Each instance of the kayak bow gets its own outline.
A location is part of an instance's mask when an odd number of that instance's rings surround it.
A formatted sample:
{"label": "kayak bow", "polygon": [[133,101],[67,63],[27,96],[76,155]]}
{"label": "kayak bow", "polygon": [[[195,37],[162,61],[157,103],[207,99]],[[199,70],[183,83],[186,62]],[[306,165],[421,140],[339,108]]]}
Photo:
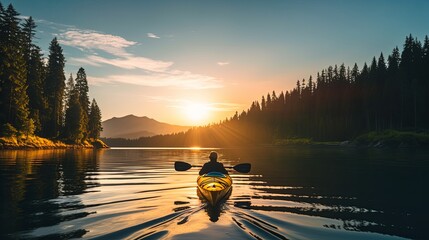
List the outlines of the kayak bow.
{"label": "kayak bow", "polygon": [[197,179],[198,189],[211,206],[215,206],[222,200],[226,197],[231,190],[232,186],[232,180],[229,175],[218,172],[212,172],[199,176]]}

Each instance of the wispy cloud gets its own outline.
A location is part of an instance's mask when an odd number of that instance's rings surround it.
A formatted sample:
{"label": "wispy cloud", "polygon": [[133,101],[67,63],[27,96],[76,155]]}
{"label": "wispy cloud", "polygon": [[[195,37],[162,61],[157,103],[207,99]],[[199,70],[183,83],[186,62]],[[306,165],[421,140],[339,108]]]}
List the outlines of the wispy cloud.
{"label": "wispy cloud", "polygon": [[[188,71],[173,69],[173,62],[157,60],[142,56],[138,56],[128,51],[128,48],[140,44],[134,41],[131,41],[119,36],[86,29],[80,29],[74,26],[59,24],[43,20],[36,20],[40,23],[51,27],[59,32],[56,35],[60,44],[67,46],[76,48],[82,51],[84,55],[81,57],[69,57],[70,64],[80,65],[84,64],[96,67],[111,66],[127,70],[141,70],[141,73],[125,74],[110,75],[105,77],[94,77],[88,76],[89,83],[94,85],[106,83],[121,83],[155,87],[176,87],[188,89],[200,89],[219,88],[223,87],[222,82],[216,78],[202,74],[193,73]],[[153,38],[161,38],[153,33],[148,33],[148,37]]]}
{"label": "wispy cloud", "polygon": [[243,106],[242,104],[232,103],[211,103],[210,105],[210,109],[213,111],[221,111],[219,112],[228,111],[236,111],[242,108]]}
{"label": "wispy cloud", "polygon": [[90,60],[91,59],[85,58],[80,58],[70,57],[68,63],[69,61],[72,65],[81,66],[82,64],[87,65],[94,66],[98,67],[101,66],[100,64]]}
{"label": "wispy cloud", "polygon": [[90,55],[85,58],[78,59],[74,59],[75,61],[80,62],[91,62],[95,64],[106,64],[125,69],[141,69],[149,71],[158,72],[163,72],[167,70],[173,63],[171,62],[167,62],[155,60],[148,58],[143,57],[131,56],[124,58],[107,58],[94,55]]}
{"label": "wispy cloud", "polygon": [[[197,104],[200,104],[204,106],[207,110],[218,112],[225,112],[236,111],[240,109],[242,109],[243,105],[241,104],[236,103],[220,102],[216,102],[208,103],[200,102]],[[185,99],[171,98],[167,98],[163,96],[150,96],[149,99],[154,102],[163,102],[170,103],[170,107],[177,108],[185,108],[189,106],[190,105],[195,104],[195,100]]]}
{"label": "wispy cloud", "polygon": [[119,36],[111,35],[98,32],[90,30],[72,29],[62,33],[58,34],[59,43],[65,45],[77,48],[83,50],[100,50],[106,52],[115,56],[124,57],[129,57],[133,55],[125,51],[125,48],[135,45],[137,42],[127,40]]}
{"label": "wispy cloud", "polygon": [[148,32],[147,37],[152,38],[158,39],[161,38],[157,35],[153,33],[149,33]]}
{"label": "wispy cloud", "polygon": [[225,66],[230,64],[230,62],[217,62],[217,65],[221,66]]}
{"label": "wispy cloud", "polygon": [[19,19],[24,20],[29,19],[30,16],[20,15],[16,17]]}
{"label": "wispy cloud", "polygon": [[91,85],[99,85],[105,83],[123,83],[130,84],[153,87],[177,87],[185,89],[200,89],[219,88],[223,87],[220,81],[212,77],[193,73],[185,71],[175,70],[170,71],[155,73],[136,75],[112,75],[105,77],[87,77]]}
{"label": "wispy cloud", "polygon": [[[53,22],[47,20],[41,19],[34,19],[37,25],[42,25],[47,26],[57,31],[64,31],[64,29],[74,29],[75,27],[76,26],[64,24]],[[59,34],[55,34],[53,35],[57,35]]]}
{"label": "wispy cloud", "polygon": [[[72,29],[64,32],[58,35],[59,41],[61,44],[77,48],[85,52],[89,52],[93,53],[82,58],[73,58],[71,63],[85,63],[94,66],[109,65],[124,69],[140,69],[157,72],[164,71],[174,63],[170,62],[161,61],[143,57],[136,56],[126,51],[126,48],[137,44],[137,42],[127,40],[119,36],[111,35],[89,30]],[[110,58],[98,56],[96,51],[101,51],[112,55],[114,56]]]}

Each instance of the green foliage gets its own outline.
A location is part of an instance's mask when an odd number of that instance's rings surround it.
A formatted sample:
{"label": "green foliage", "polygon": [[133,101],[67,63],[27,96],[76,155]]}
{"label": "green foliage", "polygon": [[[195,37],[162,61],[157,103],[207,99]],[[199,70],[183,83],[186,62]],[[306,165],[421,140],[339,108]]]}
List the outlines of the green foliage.
{"label": "green foliage", "polygon": [[90,110],[88,126],[89,137],[94,139],[99,138],[100,134],[100,133],[103,129],[101,123],[101,112],[99,108],[95,99],[93,99]]}
{"label": "green foliage", "polygon": [[42,133],[42,123],[47,121],[43,118],[44,116],[48,106],[47,101],[44,95],[44,91],[45,79],[46,68],[43,62],[43,56],[39,47],[33,45],[30,50],[28,63],[27,84],[28,85],[27,92],[29,99],[30,117],[34,120],[37,133]]}
{"label": "green foliage", "polygon": [[[63,51],[56,38],[53,39],[49,47],[48,65],[45,66],[41,49],[33,43],[37,27],[32,17],[26,18],[21,22],[19,15],[11,4],[5,10],[0,2],[0,123],[2,127],[1,135],[12,136],[23,134],[28,139],[33,139],[31,144],[39,146],[39,141],[33,137],[34,133],[55,138],[62,132],[68,141],[80,144],[85,142],[88,136],[89,120],[89,99],[88,95],[89,89],[84,68],[80,68],[77,74],[76,87],[71,75],[66,89],[64,71],[65,59],[63,55]],[[101,112],[94,100],[92,123],[92,137],[97,139],[101,130]],[[20,146],[17,139],[3,139],[7,146]]]}
{"label": "green foliage", "polygon": [[29,62],[31,58],[30,55],[31,49],[35,46],[31,43],[35,35],[36,30],[34,29],[37,27],[32,17],[30,16],[29,18],[25,19],[23,24],[22,25],[22,43],[21,43],[23,50],[24,57],[27,62],[27,73],[29,70]]}
{"label": "green foliage", "polygon": [[77,144],[81,143],[84,139],[84,133],[83,110],[80,104],[79,99],[79,94],[75,88],[71,93],[68,103],[65,116],[65,121],[64,134],[66,138],[73,143]]}
{"label": "green foliage", "polygon": [[17,129],[13,127],[10,123],[6,123],[1,126],[1,133],[0,135],[2,136],[9,137],[16,136],[18,132]]}
{"label": "green foliage", "polygon": [[75,88],[78,92],[79,96],[79,103],[82,108],[83,112],[82,112],[83,132],[84,136],[87,137],[88,135],[88,122],[90,107],[89,97],[88,95],[89,89],[86,75],[85,71],[82,67],[80,68],[79,68],[75,82]]}
{"label": "green foliage", "polygon": [[10,123],[18,130],[22,130],[28,120],[29,113],[28,104],[28,97],[25,93],[27,88],[26,81],[26,63],[23,52],[22,39],[22,32],[19,25],[19,15],[15,10],[11,4],[6,10],[1,10],[0,49],[0,94],[0,123]]}
{"label": "green foliage", "polygon": [[408,131],[403,132],[394,130],[387,130],[380,132],[371,132],[361,135],[355,139],[355,143],[359,145],[372,146],[383,147],[387,146],[388,147],[411,146],[429,146],[429,134],[425,133],[407,132]]}
{"label": "green foliage", "polygon": [[35,129],[36,128],[34,122],[34,120],[33,119],[29,119],[26,124],[25,124],[23,129],[22,131],[27,137],[30,136],[34,135]]}
{"label": "green foliage", "polygon": [[63,120],[63,99],[65,87],[65,80],[64,71],[65,59],[62,52],[63,51],[56,38],[54,38],[51,42],[49,49],[50,53],[49,54],[48,65],[45,83],[45,95],[47,99],[48,106],[47,113],[47,120],[44,124],[44,135],[51,137],[58,137],[62,126]]}
{"label": "green foliage", "polygon": [[313,144],[313,141],[311,139],[305,138],[289,138],[287,139],[276,139],[274,142],[275,145],[308,145]]}

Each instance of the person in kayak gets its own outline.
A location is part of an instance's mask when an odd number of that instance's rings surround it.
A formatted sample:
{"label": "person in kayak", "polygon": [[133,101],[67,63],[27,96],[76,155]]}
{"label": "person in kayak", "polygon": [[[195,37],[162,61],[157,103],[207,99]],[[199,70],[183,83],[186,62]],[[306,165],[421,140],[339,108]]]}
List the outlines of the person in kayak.
{"label": "person in kayak", "polygon": [[202,168],[199,172],[199,175],[202,175],[211,172],[219,172],[224,174],[228,174],[227,170],[224,167],[222,163],[218,162],[217,161],[218,156],[217,152],[212,151],[209,156],[210,161],[204,164]]}

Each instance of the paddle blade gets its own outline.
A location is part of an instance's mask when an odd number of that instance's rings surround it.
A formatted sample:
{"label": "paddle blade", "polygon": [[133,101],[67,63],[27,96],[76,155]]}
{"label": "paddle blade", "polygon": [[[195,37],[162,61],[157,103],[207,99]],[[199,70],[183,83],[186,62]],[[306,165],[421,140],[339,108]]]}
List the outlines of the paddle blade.
{"label": "paddle blade", "polygon": [[174,165],[176,171],[186,171],[188,170],[193,166],[185,162],[180,161],[176,161]]}
{"label": "paddle blade", "polygon": [[246,173],[250,172],[251,168],[251,164],[249,163],[244,163],[236,165],[232,168],[236,171],[242,173]]}

